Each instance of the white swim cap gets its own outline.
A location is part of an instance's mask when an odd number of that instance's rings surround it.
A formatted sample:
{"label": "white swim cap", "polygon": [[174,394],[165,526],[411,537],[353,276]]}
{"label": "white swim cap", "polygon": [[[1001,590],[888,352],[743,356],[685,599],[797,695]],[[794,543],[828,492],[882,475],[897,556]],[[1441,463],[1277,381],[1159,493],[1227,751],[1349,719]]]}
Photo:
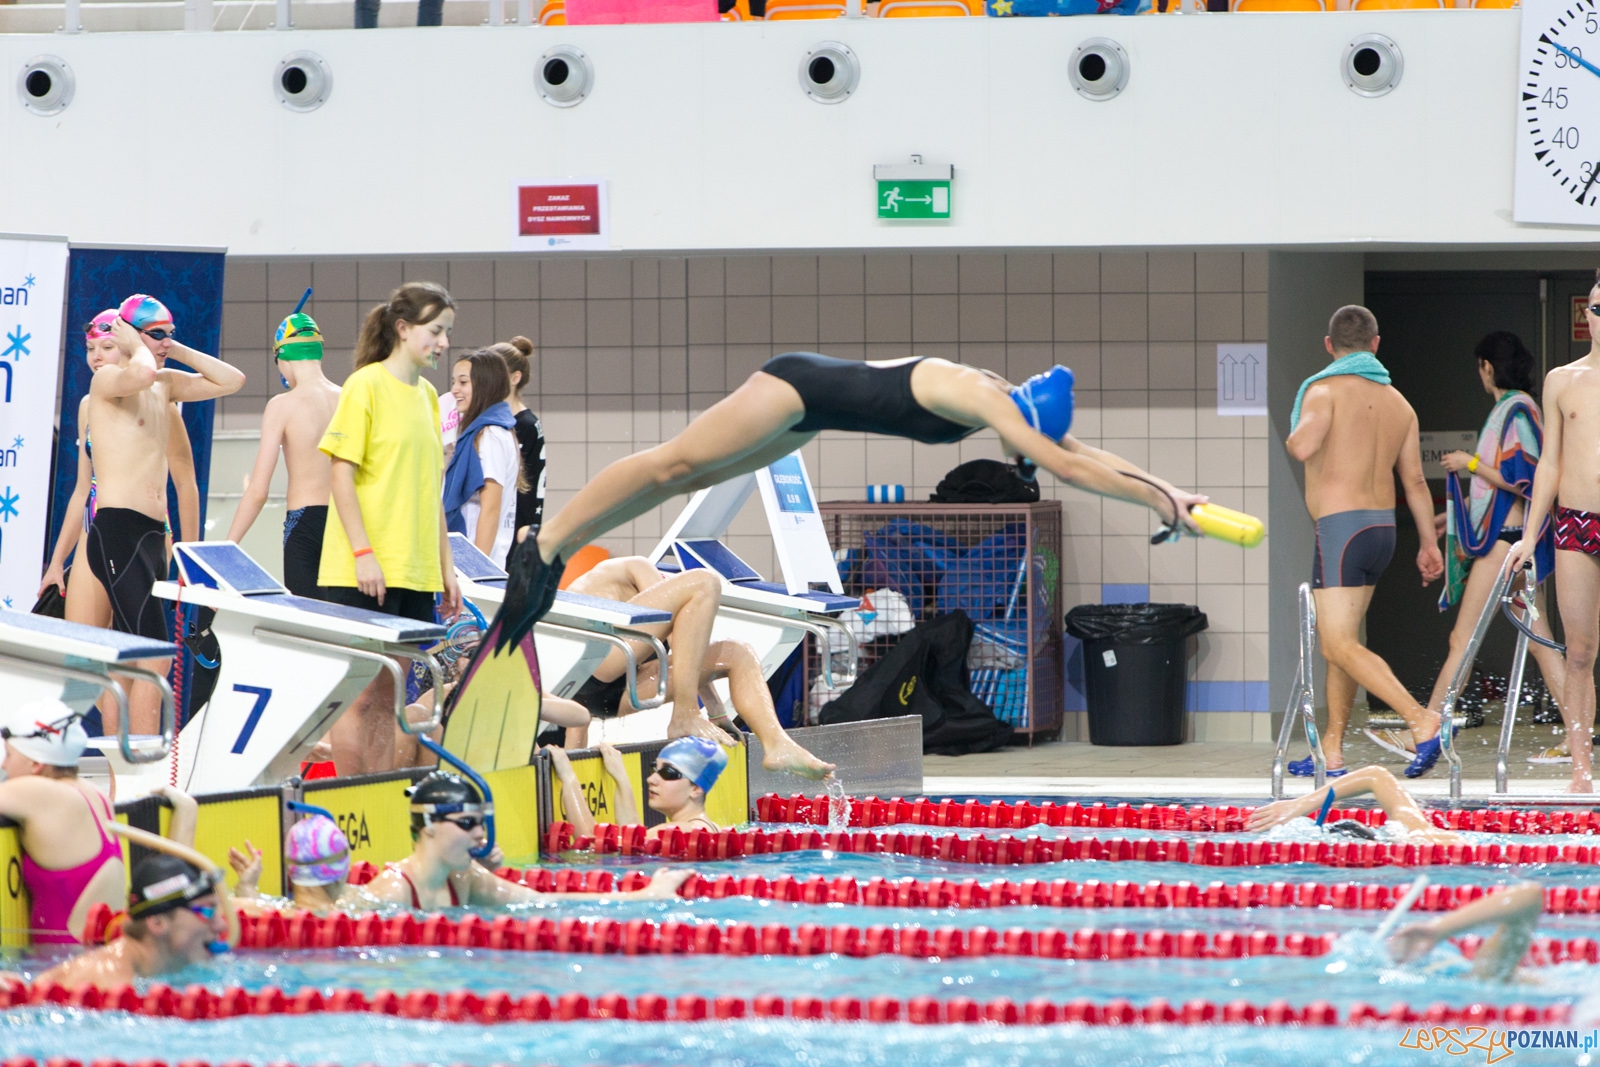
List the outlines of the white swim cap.
{"label": "white swim cap", "polygon": [[59,699],[46,699],[31,702],[7,711],[0,711],[0,739],[30,760],[55,767],[75,767],[89,740],[79,720],[79,714]]}

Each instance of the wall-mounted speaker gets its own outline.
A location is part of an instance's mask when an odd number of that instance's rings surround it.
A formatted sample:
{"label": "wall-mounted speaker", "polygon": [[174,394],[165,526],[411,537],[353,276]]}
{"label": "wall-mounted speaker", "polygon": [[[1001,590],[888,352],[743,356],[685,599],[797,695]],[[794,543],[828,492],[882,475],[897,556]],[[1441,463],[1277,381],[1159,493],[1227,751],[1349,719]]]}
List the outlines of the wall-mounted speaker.
{"label": "wall-mounted speaker", "polygon": [[1069,71],[1069,79],[1074,89],[1086,99],[1101,101],[1112,99],[1124,89],[1128,81],[1130,65],[1127,53],[1121,45],[1107,38],[1091,38],[1081,43],[1073,54]]}
{"label": "wall-mounted speaker", "polygon": [[17,80],[18,97],[23,107],[36,114],[46,116],[60,113],[71,103],[75,89],[75,76],[66,62],[55,56],[41,55],[32,58],[23,65]]}
{"label": "wall-mounted speaker", "polygon": [[544,101],[556,107],[572,107],[583,101],[593,88],[594,70],[592,62],[582,50],[572,45],[561,44],[545,52],[538,62],[535,79],[539,94]]}
{"label": "wall-mounted speaker", "polygon": [[325,60],[317,54],[309,51],[298,51],[286,56],[278,65],[274,73],[273,85],[276,96],[287,109],[300,112],[309,112],[321,106],[331,94],[333,79],[331,69]]}
{"label": "wall-mounted speaker", "polygon": [[1362,96],[1375,97],[1388,93],[1400,83],[1403,73],[1403,57],[1398,45],[1391,39],[1381,34],[1369,33],[1358,37],[1349,44],[1342,58],[1341,70],[1344,81],[1352,91]]}
{"label": "wall-mounted speaker", "polygon": [[800,85],[807,96],[820,103],[831,104],[842,102],[850,97],[857,88],[860,74],[859,60],[848,46],[837,42],[824,42],[807,51],[801,59],[799,70]]}

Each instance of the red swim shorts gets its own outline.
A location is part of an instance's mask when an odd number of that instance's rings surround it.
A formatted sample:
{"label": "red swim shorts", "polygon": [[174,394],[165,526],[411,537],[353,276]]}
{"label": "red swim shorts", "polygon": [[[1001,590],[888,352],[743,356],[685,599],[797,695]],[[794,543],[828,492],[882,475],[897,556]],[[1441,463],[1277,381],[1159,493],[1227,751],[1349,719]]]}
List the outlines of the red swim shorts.
{"label": "red swim shorts", "polygon": [[1559,550],[1581,552],[1594,556],[1600,556],[1600,514],[1566,508],[1558,504],[1555,507],[1555,547]]}

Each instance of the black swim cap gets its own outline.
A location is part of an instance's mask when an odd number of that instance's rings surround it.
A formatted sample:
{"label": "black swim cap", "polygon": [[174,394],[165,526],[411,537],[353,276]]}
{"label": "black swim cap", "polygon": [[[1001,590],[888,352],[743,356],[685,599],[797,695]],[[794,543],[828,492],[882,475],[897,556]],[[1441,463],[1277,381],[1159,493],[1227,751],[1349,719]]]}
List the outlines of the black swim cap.
{"label": "black swim cap", "polygon": [[1377,833],[1370,827],[1350,819],[1346,819],[1326,824],[1329,830],[1340,835],[1374,841],[1378,839]]}
{"label": "black swim cap", "polygon": [[482,794],[476,785],[457,775],[442,770],[431,773],[406,791],[410,799],[411,827],[414,836],[429,823],[441,817],[462,813],[492,814],[492,805],[485,805]]}
{"label": "black swim cap", "polygon": [[132,873],[128,912],[130,918],[141,919],[186,907],[190,902],[216,892],[217,872],[202,872],[191,864],[174,856],[158,853],[145,858],[135,866]]}

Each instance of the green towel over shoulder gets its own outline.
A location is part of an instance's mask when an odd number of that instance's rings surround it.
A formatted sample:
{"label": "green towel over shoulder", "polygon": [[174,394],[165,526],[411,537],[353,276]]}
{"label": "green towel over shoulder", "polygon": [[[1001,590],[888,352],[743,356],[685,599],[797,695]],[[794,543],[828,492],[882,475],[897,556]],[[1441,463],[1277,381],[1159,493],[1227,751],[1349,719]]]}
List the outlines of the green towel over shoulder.
{"label": "green towel over shoulder", "polygon": [[1391,378],[1387,370],[1372,352],[1356,352],[1337,359],[1321,371],[1307,378],[1300,387],[1295,399],[1290,420],[1290,433],[1297,426],[1305,393],[1314,382],[1329,377],[1343,375],[1357,375],[1381,385],[1390,385]]}

